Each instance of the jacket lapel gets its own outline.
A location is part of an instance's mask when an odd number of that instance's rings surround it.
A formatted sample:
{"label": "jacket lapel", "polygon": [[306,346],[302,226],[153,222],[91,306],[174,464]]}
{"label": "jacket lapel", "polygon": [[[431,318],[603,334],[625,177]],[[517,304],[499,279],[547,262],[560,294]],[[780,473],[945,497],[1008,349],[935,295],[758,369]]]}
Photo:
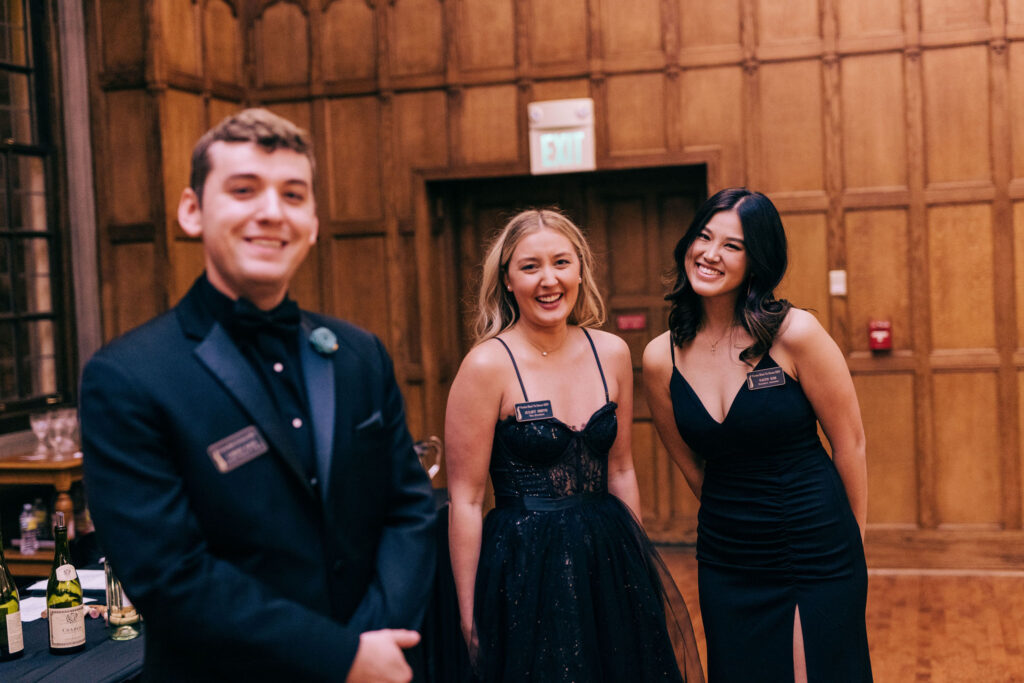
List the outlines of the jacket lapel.
{"label": "jacket lapel", "polygon": [[221,325],[214,323],[205,338],[194,350],[195,355],[221,382],[225,388],[251,417],[254,423],[267,438],[279,455],[313,495],[313,491],[303,472],[303,468],[296,455],[290,438],[265,388],[257,375]]}
{"label": "jacket lapel", "polygon": [[323,482],[322,491],[324,499],[327,499],[330,482],[336,412],[336,401],[334,364],[330,357],[316,352],[308,341],[312,328],[311,322],[303,315],[302,328],[303,338],[300,342],[300,354],[308,403],[313,424],[315,448],[319,479]]}

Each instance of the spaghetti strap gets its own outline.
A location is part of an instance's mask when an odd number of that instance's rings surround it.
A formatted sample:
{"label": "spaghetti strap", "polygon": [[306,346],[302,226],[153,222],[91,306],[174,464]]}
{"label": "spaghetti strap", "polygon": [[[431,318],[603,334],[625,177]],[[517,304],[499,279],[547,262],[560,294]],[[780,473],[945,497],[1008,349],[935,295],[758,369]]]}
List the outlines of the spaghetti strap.
{"label": "spaghetti strap", "polygon": [[506,343],[499,336],[494,338],[503,345],[511,360],[517,376],[524,397],[524,401],[528,402],[529,401],[522,378],[512,352]]}
{"label": "spaghetti strap", "polygon": [[672,363],[673,368],[676,369],[676,363],[674,353],[674,347],[670,331],[669,341],[670,355]]}
{"label": "spaghetti strap", "polygon": [[593,352],[601,377],[604,388],[606,403],[610,400],[607,384],[601,363],[593,341],[586,328],[579,328],[583,331],[589,342]]}

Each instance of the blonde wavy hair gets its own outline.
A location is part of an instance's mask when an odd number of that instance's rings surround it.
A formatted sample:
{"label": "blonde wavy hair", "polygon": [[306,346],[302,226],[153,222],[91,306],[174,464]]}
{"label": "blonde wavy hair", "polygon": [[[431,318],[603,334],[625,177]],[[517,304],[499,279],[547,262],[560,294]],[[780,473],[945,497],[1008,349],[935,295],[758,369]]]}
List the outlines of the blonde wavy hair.
{"label": "blonde wavy hair", "polygon": [[549,229],[567,238],[575,250],[580,262],[580,274],[582,278],[576,303],[567,322],[584,327],[598,327],[604,323],[606,315],[604,302],[595,282],[593,254],[581,230],[565,215],[554,209],[531,209],[520,212],[507,223],[490,245],[483,264],[476,319],[474,328],[476,345],[512,327],[519,318],[519,310],[513,294],[507,290],[505,282],[511,257],[516,248],[525,237],[542,229]]}

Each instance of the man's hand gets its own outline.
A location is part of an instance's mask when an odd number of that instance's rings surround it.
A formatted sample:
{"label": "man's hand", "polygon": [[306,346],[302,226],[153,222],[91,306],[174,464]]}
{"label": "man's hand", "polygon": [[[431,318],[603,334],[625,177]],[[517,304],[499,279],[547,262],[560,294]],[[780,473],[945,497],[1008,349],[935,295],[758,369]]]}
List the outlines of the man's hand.
{"label": "man's hand", "polygon": [[411,648],[420,642],[420,635],[415,631],[395,629],[386,629],[361,633],[358,648],[347,678],[347,683],[409,683],[412,678],[412,672],[401,650]]}

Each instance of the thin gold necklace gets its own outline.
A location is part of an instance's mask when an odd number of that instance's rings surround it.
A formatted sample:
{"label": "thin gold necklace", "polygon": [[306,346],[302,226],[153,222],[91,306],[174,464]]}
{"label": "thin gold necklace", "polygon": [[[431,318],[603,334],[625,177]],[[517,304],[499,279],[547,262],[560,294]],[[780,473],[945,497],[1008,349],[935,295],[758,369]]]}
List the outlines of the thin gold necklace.
{"label": "thin gold necklace", "polygon": [[526,341],[538,351],[539,351],[542,357],[548,357],[549,353],[554,353],[564,346],[569,337],[568,331],[565,337],[559,345],[549,350],[545,350],[530,339],[524,332],[523,336]]}
{"label": "thin gold necklace", "polygon": [[715,342],[710,342],[710,352],[714,355],[717,351],[717,347],[719,344],[731,330],[733,326],[729,325],[725,330],[718,338]]}

